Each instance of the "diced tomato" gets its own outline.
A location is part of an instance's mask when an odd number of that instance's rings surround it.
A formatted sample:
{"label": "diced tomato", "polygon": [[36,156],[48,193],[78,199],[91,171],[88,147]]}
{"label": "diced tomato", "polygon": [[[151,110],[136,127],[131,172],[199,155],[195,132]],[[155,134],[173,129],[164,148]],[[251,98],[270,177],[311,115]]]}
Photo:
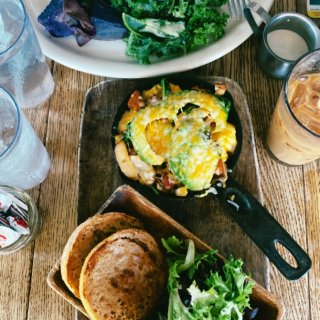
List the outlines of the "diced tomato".
{"label": "diced tomato", "polygon": [[173,185],[170,181],[167,173],[163,173],[162,176],[162,182],[164,186],[165,189],[168,190],[172,189]]}
{"label": "diced tomato", "polygon": [[135,90],[131,95],[129,100],[128,103],[128,107],[132,110],[138,110],[142,107],[145,106],[145,103],[140,91],[139,90]]}
{"label": "diced tomato", "polygon": [[220,159],[219,159],[215,172],[216,175],[218,176],[222,176],[225,174],[225,170],[226,171],[224,162]]}

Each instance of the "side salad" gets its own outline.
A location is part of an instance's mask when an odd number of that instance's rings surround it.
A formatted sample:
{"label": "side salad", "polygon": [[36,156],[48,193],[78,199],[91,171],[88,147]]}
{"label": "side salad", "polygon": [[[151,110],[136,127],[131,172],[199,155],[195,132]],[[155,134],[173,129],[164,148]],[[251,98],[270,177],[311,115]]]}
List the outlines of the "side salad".
{"label": "side salad", "polygon": [[40,15],[37,20],[45,26],[49,33],[56,37],[62,37],[74,34],[79,45],[83,45],[92,38],[103,40],[113,40],[123,38],[127,45],[126,54],[142,64],[149,64],[156,58],[169,58],[183,55],[220,38],[224,35],[227,22],[229,16],[226,12],[222,12],[220,7],[225,4],[227,0],[163,0],[159,1],[153,0],[142,0],[138,1],[126,0],[52,0],[48,7]]}
{"label": "side salad", "polygon": [[162,243],[167,252],[166,257],[169,268],[168,289],[169,298],[168,311],[166,315],[159,315],[159,319],[176,320],[251,320],[256,318],[258,310],[250,308],[250,294],[255,283],[250,277],[243,272],[242,268],[243,262],[231,257],[224,263],[219,260],[216,255],[217,251],[211,250],[201,253],[197,252],[193,241],[189,240],[183,241],[173,236],[167,239],[162,239]]}

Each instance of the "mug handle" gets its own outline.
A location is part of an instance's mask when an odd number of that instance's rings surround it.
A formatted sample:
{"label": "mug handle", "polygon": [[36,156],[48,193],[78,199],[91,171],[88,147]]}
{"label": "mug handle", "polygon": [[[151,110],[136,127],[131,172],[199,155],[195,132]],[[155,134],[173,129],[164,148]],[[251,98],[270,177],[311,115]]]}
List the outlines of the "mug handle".
{"label": "mug handle", "polygon": [[255,2],[251,1],[250,1],[248,5],[244,8],[244,14],[253,32],[256,36],[260,36],[261,34],[260,30],[253,16],[251,11],[253,11],[258,14],[265,24],[267,24],[271,19],[271,17],[267,11],[259,4]]}

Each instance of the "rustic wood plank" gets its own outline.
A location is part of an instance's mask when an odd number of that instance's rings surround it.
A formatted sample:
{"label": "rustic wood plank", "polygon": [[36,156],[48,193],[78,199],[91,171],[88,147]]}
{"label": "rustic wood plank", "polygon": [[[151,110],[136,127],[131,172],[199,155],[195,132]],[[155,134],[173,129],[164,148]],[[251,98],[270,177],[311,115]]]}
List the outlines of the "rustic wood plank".
{"label": "rustic wood plank", "polygon": [[[38,207],[43,219],[43,228],[35,242],[28,312],[28,319],[71,319],[76,311],[61,299],[47,286],[46,279],[48,273],[57,258],[60,254],[68,236],[76,225],[77,174],[77,152],[81,110],[85,93],[87,89],[103,78],[85,75],[55,63],[54,70],[54,75],[56,86],[54,94],[51,99],[50,104],[46,138],[46,146],[52,160],[52,167],[48,177],[41,186],[41,192]],[[34,117],[44,109],[30,110],[30,116]]]}
{"label": "rustic wood plank", "polygon": [[[306,222],[306,229],[307,245],[308,251],[313,262],[313,265],[308,278],[308,286],[309,314],[309,320],[315,320],[320,318],[320,306],[319,302],[320,284],[320,236],[319,232],[320,224],[320,192],[319,188],[320,184],[319,177],[319,171],[320,163],[319,160],[303,166],[304,186],[305,216]],[[297,11],[305,15],[307,15],[306,1],[296,1]],[[319,19],[313,19],[314,22],[319,25]]]}
{"label": "rustic wood plank", "polygon": [[[252,83],[260,83],[259,87],[256,87],[256,92],[254,103],[250,106],[256,106],[252,111],[254,120],[254,125],[257,136],[258,155],[260,164],[264,169],[262,175],[261,183],[266,205],[277,219],[303,248],[307,250],[306,236],[304,188],[302,168],[291,168],[279,165],[271,159],[265,150],[265,139],[269,121],[280,92],[282,85],[282,81],[271,79],[261,73],[259,77],[252,79]],[[308,276],[295,282],[289,282],[278,273],[272,265],[271,267],[271,279],[270,284],[271,292],[273,292],[281,298],[285,306],[285,318],[290,320],[301,319],[310,319],[310,311],[308,289]],[[294,12],[298,10],[294,1],[275,1],[271,14],[279,12],[288,11]],[[302,11],[297,11],[306,14]]]}
{"label": "rustic wood plank", "polygon": [[[4,256],[0,256],[0,279],[1,287],[6,289],[0,290],[0,319],[27,319],[28,308],[30,289],[31,285],[30,284],[32,273],[34,247],[34,243],[22,250],[12,254]],[[40,107],[32,110],[30,109],[23,109],[22,111],[26,116],[32,125],[35,131],[42,141],[45,143],[46,137],[48,117],[48,113],[50,101],[48,101]],[[34,200],[41,215],[41,209],[39,205],[40,187],[38,186],[28,192]],[[13,301],[19,301],[19,305],[17,306]]]}
{"label": "rustic wood plank", "polygon": [[311,258],[313,262],[313,266],[309,274],[309,290],[308,295],[310,302],[310,319],[315,320],[320,318],[320,306],[319,302],[320,292],[320,235],[319,231],[320,225],[320,178],[319,173],[320,161],[318,160],[305,166],[303,171],[304,175],[305,191],[306,215],[306,230],[308,250]]}
{"label": "rustic wood plank", "polygon": [[[5,320],[14,319],[27,319],[28,304],[30,285],[30,277],[32,265],[33,250],[32,246],[7,256],[0,256],[0,281],[1,285],[0,296],[0,318]],[[19,304],[13,303],[19,300]]]}

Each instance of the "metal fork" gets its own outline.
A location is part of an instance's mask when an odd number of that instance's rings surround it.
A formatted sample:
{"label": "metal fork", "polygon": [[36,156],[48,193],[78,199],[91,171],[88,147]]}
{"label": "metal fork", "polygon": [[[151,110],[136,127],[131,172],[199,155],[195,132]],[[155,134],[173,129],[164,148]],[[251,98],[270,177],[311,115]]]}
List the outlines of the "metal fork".
{"label": "metal fork", "polygon": [[246,0],[228,0],[228,4],[230,16],[230,19],[233,20],[238,21],[243,20],[245,19],[244,14],[244,9],[246,6]]}

